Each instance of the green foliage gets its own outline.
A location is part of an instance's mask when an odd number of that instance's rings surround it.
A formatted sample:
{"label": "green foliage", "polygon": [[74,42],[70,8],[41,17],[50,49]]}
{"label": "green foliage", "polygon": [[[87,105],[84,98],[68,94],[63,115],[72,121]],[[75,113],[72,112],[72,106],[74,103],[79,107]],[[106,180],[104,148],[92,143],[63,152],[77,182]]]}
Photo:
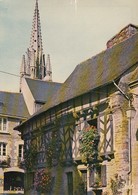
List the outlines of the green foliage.
{"label": "green foliage", "polygon": [[39,169],[35,172],[34,183],[34,188],[36,191],[43,192],[50,192],[52,189],[53,179],[50,172],[48,171],[50,170],[44,169]]}
{"label": "green foliage", "polygon": [[84,195],[86,193],[85,189],[85,185],[84,180],[83,182],[81,178],[80,177],[80,182],[78,184],[76,192],[75,190],[75,195]]}
{"label": "green foliage", "polygon": [[50,168],[51,167],[58,164],[59,156],[60,156],[61,144],[59,137],[59,135],[57,131],[53,131],[51,135],[51,140],[50,138],[49,142],[46,147],[46,156],[47,164]]}
{"label": "green foliage", "polygon": [[91,161],[94,159],[98,152],[98,149],[99,137],[100,139],[99,134],[97,130],[94,126],[91,126],[87,128],[82,132],[82,134],[80,138],[80,148],[79,148],[82,159],[82,162],[87,162],[88,160]]}
{"label": "green foliage", "polygon": [[24,157],[25,167],[27,170],[30,170],[34,168],[35,163],[37,155],[37,151],[36,146],[32,145],[31,145],[29,149],[30,150],[27,150]]}

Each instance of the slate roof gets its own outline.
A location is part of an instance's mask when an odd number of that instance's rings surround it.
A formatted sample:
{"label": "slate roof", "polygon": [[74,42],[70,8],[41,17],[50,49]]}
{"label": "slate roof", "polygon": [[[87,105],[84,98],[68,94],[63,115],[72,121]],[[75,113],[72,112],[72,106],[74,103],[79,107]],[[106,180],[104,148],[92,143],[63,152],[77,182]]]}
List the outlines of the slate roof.
{"label": "slate roof", "polygon": [[36,102],[40,102],[45,103],[49,98],[50,97],[61,87],[61,83],[51,82],[44,81],[40,80],[31,79],[29,78],[25,78],[30,90],[31,90],[31,92]]}
{"label": "slate roof", "polygon": [[6,115],[12,117],[26,118],[29,117],[29,113],[26,106],[23,96],[21,93],[5,92],[0,91],[0,114],[2,115]]}
{"label": "slate roof", "polygon": [[76,67],[72,73],[68,78],[62,85],[61,87],[54,96],[52,96],[50,100],[36,113],[30,118],[32,118],[61,103],[86,93],[95,89],[106,85],[110,83],[118,78],[125,72],[135,64],[138,62],[138,33],[137,33],[130,38],[112,47],[87,60],[76,66]]}

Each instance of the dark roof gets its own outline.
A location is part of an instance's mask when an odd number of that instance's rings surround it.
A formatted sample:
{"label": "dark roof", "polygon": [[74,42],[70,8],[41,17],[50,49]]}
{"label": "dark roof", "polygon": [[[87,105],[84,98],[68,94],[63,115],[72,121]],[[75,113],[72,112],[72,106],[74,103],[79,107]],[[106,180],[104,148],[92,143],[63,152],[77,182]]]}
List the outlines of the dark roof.
{"label": "dark roof", "polygon": [[51,97],[51,101],[47,102],[40,111],[43,111],[49,108],[59,104],[73,98],[90,91],[94,89],[109,83],[118,78],[133,65],[137,63],[138,61],[138,33],[129,39],[111,48],[106,50],[95,56],[85,61],[78,65],[69,77],[61,87],[58,92],[58,93]]}
{"label": "dark roof", "polygon": [[21,93],[5,92],[0,91],[0,114],[5,115],[12,117],[27,118],[29,116],[29,112],[28,111],[22,94]]}
{"label": "dark roof", "polygon": [[28,85],[34,98],[36,102],[40,102],[45,103],[49,98],[50,97],[61,87],[61,83],[51,82],[44,81],[40,80],[36,80],[28,78],[25,78]]}
{"label": "dark roof", "polygon": [[134,35],[129,39],[114,46],[87,60],[76,66],[75,70],[72,73],[57,92],[57,93],[53,95],[49,101],[36,113],[30,118],[32,118],[57,105],[68,100],[76,97],[86,93],[99,87],[105,86],[118,78],[131,67],[138,62],[138,33]]}

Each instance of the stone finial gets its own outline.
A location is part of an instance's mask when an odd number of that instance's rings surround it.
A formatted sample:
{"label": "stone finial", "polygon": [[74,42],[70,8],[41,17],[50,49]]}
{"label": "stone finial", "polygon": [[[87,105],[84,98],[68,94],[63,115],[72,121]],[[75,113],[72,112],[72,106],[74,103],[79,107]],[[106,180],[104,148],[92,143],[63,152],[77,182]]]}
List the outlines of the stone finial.
{"label": "stone finial", "polygon": [[22,60],[20,71],[21,76],[22,75],[25,75],[26,73],[26,68],[25,55],[23,55]]}
{"label": "stone finial", "polygon": [[50,57],[49,53],[47,56],[46,69],[46,75],[44,79],[46,81],[52,81],[52,70],[50,58]]}

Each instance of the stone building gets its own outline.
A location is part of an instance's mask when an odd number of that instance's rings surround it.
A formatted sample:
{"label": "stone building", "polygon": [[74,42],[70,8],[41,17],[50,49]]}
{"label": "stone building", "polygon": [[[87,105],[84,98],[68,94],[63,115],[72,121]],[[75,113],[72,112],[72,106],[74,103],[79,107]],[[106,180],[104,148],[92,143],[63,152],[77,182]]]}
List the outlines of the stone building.
{"label": "stone building", "polygon": [[24,143],[19,132],[13,130],[15,126],[19,125],[23,121],[32,115],[41,108],[55,92],[59,89],[61,85],[60,83],[52,82],[52,71],[50,59],[50,55],[49,54],[45,63],[45,56],[43,52],[42,40],[40,20],[38,5],[38,1],[36,0],[33,22],[32,31],[30,41],[30,45],[27,50],[26,55],[23,55],[21,66],[20,75],[20,86],[19,93],[9,92],[4,92],[0,91],[0,194],[24,194],[24,159],[23,155]]}
{"label": "stone building", "polygon": [[25,182],[25,195],[41,194],[64,195],[79,195],[83,194],[104,195],[134,195],[138,194],[138,175],[137,171],[138,167],[137,161],[138,157],[137,153],[138,149],[138,51],[138,33],[136,26],[130,24],[119,33],[107,42],[107,49],[95,56],[77,65],[75,69],[68,78],[62,85],[57,92],[52,95],[42,108],[27,120],[19,125],[15,129],[20,131],[25,145],[25,161],[26,165]]}
{"label": "stone building", "polygon": [[17,192],[21,194],[25,193],[24,192],[24,170],[22,166],[23,158],[23,140],[21,140],[21,136],[19,132],[17,130],[16,133],[13,129],[16,125],[20,124],[20,122],[26,119],[29,117],[29,113],[22,94],[18,93],[2,92],[1,90],[0,95],[0,194],[4,194],[2,193],[8,194],[9,192],[13,193]]}

